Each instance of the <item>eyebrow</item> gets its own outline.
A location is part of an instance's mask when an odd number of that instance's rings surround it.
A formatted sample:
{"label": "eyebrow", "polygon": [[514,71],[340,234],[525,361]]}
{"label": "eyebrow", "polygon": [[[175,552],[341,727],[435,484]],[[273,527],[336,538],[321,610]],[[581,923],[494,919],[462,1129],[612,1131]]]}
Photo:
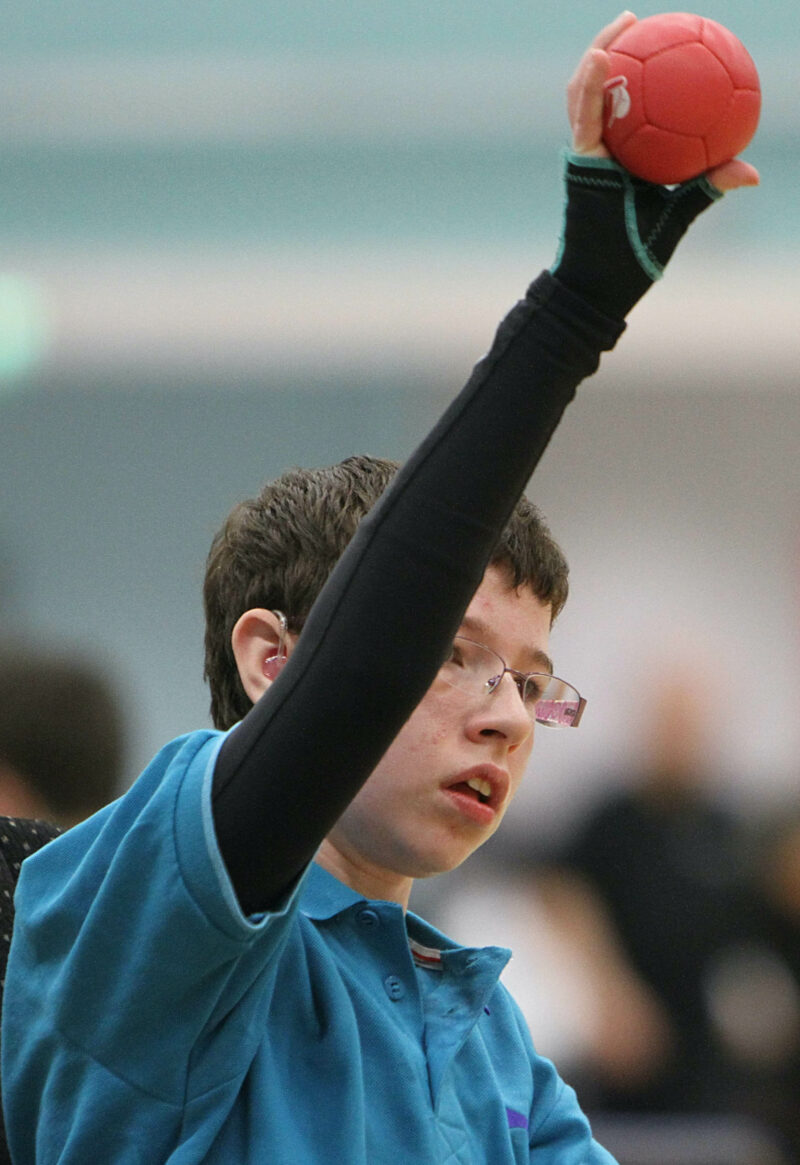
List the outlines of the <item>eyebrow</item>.
{"label": "eyebrow", "polygon": [[[552,660],[543,650],[523,647],[524,652],[532,665],[535,665],[537,670],[541,669],[550,675],[554,675],[554,666]],[[460,625],[460,630],[465,630],[480,635],[485,638],[491,638],[491,631],[488,625],[478,618],[466,614]]]}

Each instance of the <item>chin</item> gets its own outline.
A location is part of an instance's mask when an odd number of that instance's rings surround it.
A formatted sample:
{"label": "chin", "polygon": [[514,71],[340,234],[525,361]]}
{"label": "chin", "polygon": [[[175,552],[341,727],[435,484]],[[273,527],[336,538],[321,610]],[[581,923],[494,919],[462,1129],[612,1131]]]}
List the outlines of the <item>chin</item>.
{"label": "chin", "polygon": [[422,857],[411,860],[404,864],[403,875],[416,880],[427,879],[451,872],[457,868],[470,857],[477,847],[472,847],[468,849],[446,853],[434,854],[428,852]]}

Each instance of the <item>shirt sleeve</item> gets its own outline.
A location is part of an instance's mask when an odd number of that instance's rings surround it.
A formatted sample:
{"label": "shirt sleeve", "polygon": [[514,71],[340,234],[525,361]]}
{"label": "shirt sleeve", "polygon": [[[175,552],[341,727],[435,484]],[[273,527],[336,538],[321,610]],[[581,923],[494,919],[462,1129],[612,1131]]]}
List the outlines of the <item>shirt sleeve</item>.
{"label": "shirt sleeve", "polygon": [[613,346],[625,325],[603,316],[545,272],[501,324],[490,351],[476,367],[467,384],[364,521],[318,599],[284,671],[223,746],[215,771],[213,805],[221,852],[245,910],[264,908],[294,879],[375,766],[432,681],[485,570],[501,532],[580,381],[597,369],[601,352]]}
{"label": "shirt sleeve", "polygon": [[44,1115],[54,1128],[69,1129],[73,1106],[91,1102],[93,1083],[101,1073],[107,1093],[109,1077],[177,1110],[190,1099],[245,1071],[261,1038],[269,993],[264,989],[285,940],[301,889],[298,884],[266,915],[249,919],[242,914],[215,845],[210,810],[211,773],[222,735],[201,731],[167,745],[124,797],[51,843],[24,864],[18,887],[17,914],[7,985],[4,1037],[4,1085],[14,1092],[14,1128],[38,1128],[41,1080],[70,1080],[63,1096],[52,1096]]}

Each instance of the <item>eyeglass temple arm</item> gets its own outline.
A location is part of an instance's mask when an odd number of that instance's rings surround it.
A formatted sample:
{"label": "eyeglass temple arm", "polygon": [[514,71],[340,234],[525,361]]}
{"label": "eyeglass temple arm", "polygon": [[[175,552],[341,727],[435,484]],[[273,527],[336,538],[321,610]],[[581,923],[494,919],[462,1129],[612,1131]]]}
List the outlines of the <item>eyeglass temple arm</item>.
{"label": "eyeglass temple arm", "polygon": [[573,717],[569,726],[574,727],[578,727],[588,700],[579,695],[577,710],[574,717]]}

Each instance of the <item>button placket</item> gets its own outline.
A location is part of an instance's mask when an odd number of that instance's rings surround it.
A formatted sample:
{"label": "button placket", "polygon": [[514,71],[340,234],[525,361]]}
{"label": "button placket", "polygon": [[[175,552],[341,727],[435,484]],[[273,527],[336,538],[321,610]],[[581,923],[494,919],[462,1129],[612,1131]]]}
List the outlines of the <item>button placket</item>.
{"label": "button placket", "polygon": [[366,907],[359,910],[356,916],[356,920],[359,926],[365,929],[375,929],[379,927],[381,922],[379,914],[373,909]]}
{"label": "button placket", "polygon": [[384,986],[389,998],[394,1001],[398,1001],[404,997],[406,993],[406,989],[401,979],[395,975],[389,975],[384,980]]}

